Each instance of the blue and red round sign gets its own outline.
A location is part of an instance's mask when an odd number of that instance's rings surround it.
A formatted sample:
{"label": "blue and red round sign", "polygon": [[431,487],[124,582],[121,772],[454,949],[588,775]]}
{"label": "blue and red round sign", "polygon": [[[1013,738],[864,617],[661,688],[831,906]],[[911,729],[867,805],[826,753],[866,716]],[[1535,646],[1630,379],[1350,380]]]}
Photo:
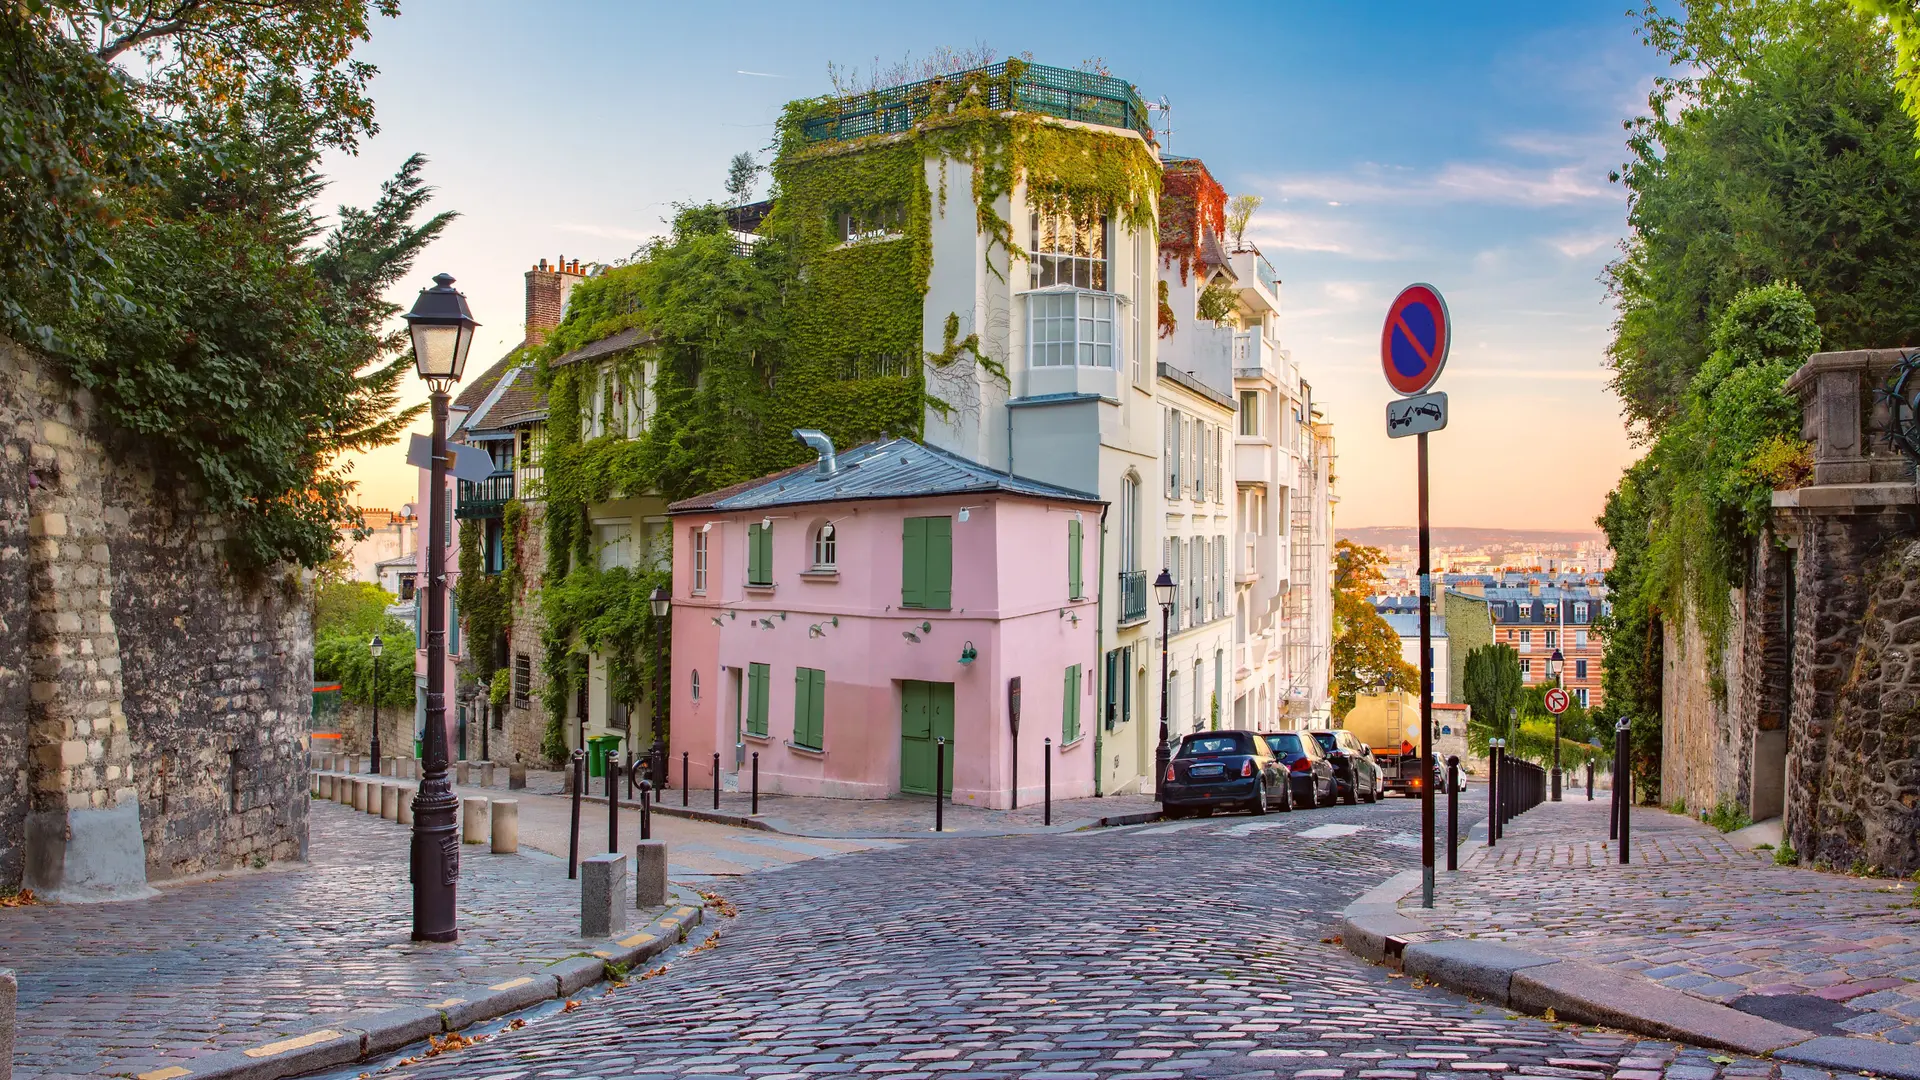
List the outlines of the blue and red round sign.
{"label": "blue and red round sign", "polygon": [[1433,286],[1418,282],[1405,288],[1391,305],[1383,328],[1381,342],[1383,369],[1390,386],[1402,396],[1417,396],[1430,388],[1440,375],[1446,360],[1450,343],[1450,322],[1445,301]]}

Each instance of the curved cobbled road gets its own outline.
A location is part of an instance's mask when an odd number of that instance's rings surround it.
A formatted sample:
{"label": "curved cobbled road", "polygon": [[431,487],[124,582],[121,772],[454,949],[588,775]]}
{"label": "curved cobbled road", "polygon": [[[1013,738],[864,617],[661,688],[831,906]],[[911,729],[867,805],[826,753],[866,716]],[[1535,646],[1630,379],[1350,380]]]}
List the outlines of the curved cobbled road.
{"label": "curved cobbled road", "polygon": [[1381,804],[1030,837],[931,841],[805,863],[723,885],[739,916],[717,920],[722,939],[708,951],[676,957],[667,971],[464,1049],[384,1071],[384,1076],[484,1078],[762,1078],[860,1075],[882,1080],[977,1077],[1047,1080],[1137,1080],[1245,1076],[1371,1080],[1526,1076],[1610,1080],[1702,1080],[1746,1076],[1810,1080],[1825,1074],[1525,1018],[1362,964],[1332,942],[1336,912],[1369,887],[1418,862],[1418,804],[1392,799]]}

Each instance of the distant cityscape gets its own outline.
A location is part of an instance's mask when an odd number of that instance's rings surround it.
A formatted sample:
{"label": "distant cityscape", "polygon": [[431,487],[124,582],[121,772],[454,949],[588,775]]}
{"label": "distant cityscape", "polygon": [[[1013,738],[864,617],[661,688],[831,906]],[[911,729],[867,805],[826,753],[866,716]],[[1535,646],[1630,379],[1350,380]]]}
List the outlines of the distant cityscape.
{"label": "distant cityscape", "polygon": [[[1612,566],[1613,556],[1600,532],[1514,530],[1450,527],[1433,529],[1430,537],[1432,568],[1435,573],[1480,575],[1543,574],[1576,578],[1587,575],[1597,580]],[[1339,537],[1364,546],[1378,547],[1389,557],[1383,569],[1386,595],[1411,595],[1417,592],[1417,533],[1413,527],[1366,527],[1338,530]]]}

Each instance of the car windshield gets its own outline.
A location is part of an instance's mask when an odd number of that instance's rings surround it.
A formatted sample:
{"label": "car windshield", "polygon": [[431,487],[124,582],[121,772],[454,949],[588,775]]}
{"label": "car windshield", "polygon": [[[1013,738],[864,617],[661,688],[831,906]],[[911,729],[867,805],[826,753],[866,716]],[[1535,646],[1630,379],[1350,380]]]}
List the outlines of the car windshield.
{"label": "car windshield", "polygon": [[1192,757],[1225,754],[1243,754],[1252,752],[1242,735],[1235,734],[1218,734],[1212,735],[1190,737],[1182,744],[1178,757]]}
{"label": "car windshield", "polygon": [[1276,755],[1300,755],[1303,751],[1298,735],[1293,733],[1279,733],[1266,735],[1266,741]]}
{"label": "car windshield", "polygon": [[1337,739],[1334,733],[1328,732],[1311,732],[1313,738],[1323,750],[1331,752],[1338,749]]}

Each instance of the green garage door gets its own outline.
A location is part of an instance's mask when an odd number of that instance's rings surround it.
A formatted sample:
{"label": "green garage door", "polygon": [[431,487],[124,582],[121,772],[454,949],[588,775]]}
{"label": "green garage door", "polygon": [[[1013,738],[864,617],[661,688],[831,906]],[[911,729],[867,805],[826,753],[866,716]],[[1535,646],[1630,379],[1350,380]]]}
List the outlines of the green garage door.
{"label": "green garage door", "polygon": [[934,794],[934,775],[936,763],[935,737],[946,739],[945,767],[941,785],[942,793],[951,794],[954,762],[954,684],[905,681],[901,684],[902,714],[901,769],[901,789],[907,793]]}

